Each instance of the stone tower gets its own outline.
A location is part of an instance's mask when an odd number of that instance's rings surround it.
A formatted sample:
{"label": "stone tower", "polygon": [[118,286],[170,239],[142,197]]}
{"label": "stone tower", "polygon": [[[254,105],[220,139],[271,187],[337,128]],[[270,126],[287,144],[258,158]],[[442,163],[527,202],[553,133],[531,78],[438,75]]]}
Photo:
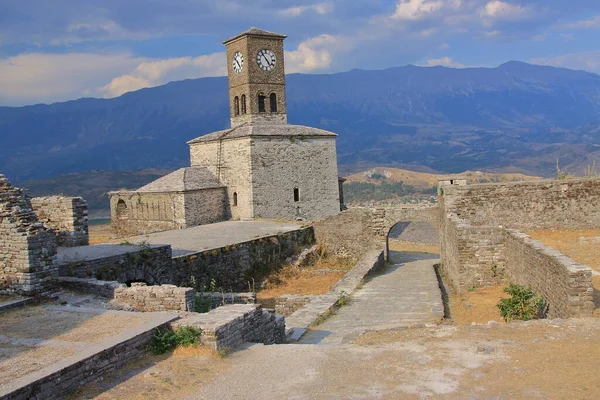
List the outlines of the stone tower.
{"label": "stone tower", "polygon": [[284,56],[283,41],[287,36],[262,30],[254,27],[224,42],[226,49],[228,64],[229,92],[231,123],[232,128],[248,123],[254,124],[269,123],[287,123],[287,116],[285,92]]}

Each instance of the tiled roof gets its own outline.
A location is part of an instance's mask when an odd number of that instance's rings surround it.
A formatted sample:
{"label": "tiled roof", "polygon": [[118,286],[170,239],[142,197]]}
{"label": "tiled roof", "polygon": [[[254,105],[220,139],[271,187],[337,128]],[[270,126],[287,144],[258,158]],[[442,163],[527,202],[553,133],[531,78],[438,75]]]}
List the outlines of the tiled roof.
{"label": "tiled roof", "polygon": [[277,124],[246,124],[230,129],[215,132],[201,136],[188,142],[188,144],[216,141],[222,139],[230,139],[246,137],[290,137],[294,136],[301,137],[333,137],[337,136],[336,134],[325,130],[299,125]]}
{"label": "tiled roof", "polygon": [[136,192],[154,193],[161,192],[179,192],[224,187],[224,185],[218,183],[214,174],[204,167],[185,167],[177,170],[154,181],[136,190]]}
{"label": "tiled roof", "polygon": [[226,44],[234,40],[247,35],[252,36],[264,36],[284,39],[288,36],[285,35],[276,33],[260,29],[255,27],[252,27],[246,31],[239,34],[223,42],[225,44]]}

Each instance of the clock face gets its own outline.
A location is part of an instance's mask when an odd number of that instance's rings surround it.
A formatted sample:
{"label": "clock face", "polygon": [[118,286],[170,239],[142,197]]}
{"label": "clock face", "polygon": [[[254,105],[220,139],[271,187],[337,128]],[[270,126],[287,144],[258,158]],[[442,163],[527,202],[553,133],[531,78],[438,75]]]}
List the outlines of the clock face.
{"label": "clock face", "polygon": [[233,71],[235,74],[239,74],[242,70],[243,68],[244,60],[243,56],[241,52],[236,52],[233,57],[232,60],[232,67]]}
{"label": "clock face", "polygon": [[257,54],[257,63],[260,68],[265,71],[271,71],[275,68],[276,64],[276,57],[274,53],[270,50],[266,49],[261,49]]}

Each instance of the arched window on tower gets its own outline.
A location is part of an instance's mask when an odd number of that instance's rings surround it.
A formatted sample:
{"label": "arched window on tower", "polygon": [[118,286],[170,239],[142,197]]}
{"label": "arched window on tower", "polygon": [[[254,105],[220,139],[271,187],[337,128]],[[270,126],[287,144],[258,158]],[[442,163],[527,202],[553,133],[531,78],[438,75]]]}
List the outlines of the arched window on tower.
{"label": "arched window on tower", "polygon": [[294,198],[294,202],[299,202],[300,200],[299,188],[294,188],[293,193]]}
{"label": "arched window on tower", "polygon": [[271,113],[277,112],[277,97],[275,93],[271,93],[270,96],[270,112],[273,112]]}
{"label": "arched window on tower", "polygon": [[233,195],[233,206],[237,206],[238,204],[238,196],[237,192],[234,192]]}
{"label": "arched window on tower", "polygon": [[246,96],[244,93],[241,97],[241,114],[246,114],[247,112],[246,100]]}
{"label": "arched window on tower", "polygon": [[120,199],[119,199],[116,206],[116,215],[119,220],[123,220],[128,219],[128,209],[126,204],[124,200]]}
{"label": "arched window on tower", "polygon": [[240,114],[240,106],[239,97],[237,96],[235,96],[234,101],[234,115],[237,116]]}
{"label": "arched window on tower", "polygon": [[259,112],[263,113],[266,112],[266,107],[265,103],[266,101],[266,97],[263,93],[259,93],[258,96],[258,106]]}

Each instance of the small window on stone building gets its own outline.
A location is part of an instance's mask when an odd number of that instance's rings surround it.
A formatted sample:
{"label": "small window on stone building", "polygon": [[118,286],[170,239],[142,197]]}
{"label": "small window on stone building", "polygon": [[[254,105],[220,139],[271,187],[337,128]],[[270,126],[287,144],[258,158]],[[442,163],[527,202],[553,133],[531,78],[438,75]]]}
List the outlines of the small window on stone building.
{"label": "small window on stone building", "polygon": [[294,192],[293,190],[294,196],[294,202],[298,202],[300,201],[300,197],[299,190],[298,188],[294,188]]}
{"label": "small window on stone building", "polygon": [[237,206],[238,204],[238,197],[237,192],[234,192],[233,195],[233,206]]}
{"label": "small window on stone building", "polygon": [[118,219],[123,220],[128,218],[127,206],[123,199],[119,199],[116,206],[116,215]]}
{"label": "small window on stone building", "polygon": [[235,96],[234,101],[234,115],[237,116],[240,114],[240,106],[239,97],[237,96]]}
{"label": "small window on stone building", "polygon": [[244,93],[241,97],[241,114],[246,114],[247,112],[246,100],[246,96]]}
{"label": "small window on stone building", "polygon": [[270,112],[277,112],[277,100],[276,95],[275,93],[271,93],[270,96]]}
{"label": "small window on stone building", "polygon": [[266,97],[263,93],[259,93],[258,96],[258,106],[259,112],[263,113],[266,112],[266,107],[265,103],[266,101]]}

